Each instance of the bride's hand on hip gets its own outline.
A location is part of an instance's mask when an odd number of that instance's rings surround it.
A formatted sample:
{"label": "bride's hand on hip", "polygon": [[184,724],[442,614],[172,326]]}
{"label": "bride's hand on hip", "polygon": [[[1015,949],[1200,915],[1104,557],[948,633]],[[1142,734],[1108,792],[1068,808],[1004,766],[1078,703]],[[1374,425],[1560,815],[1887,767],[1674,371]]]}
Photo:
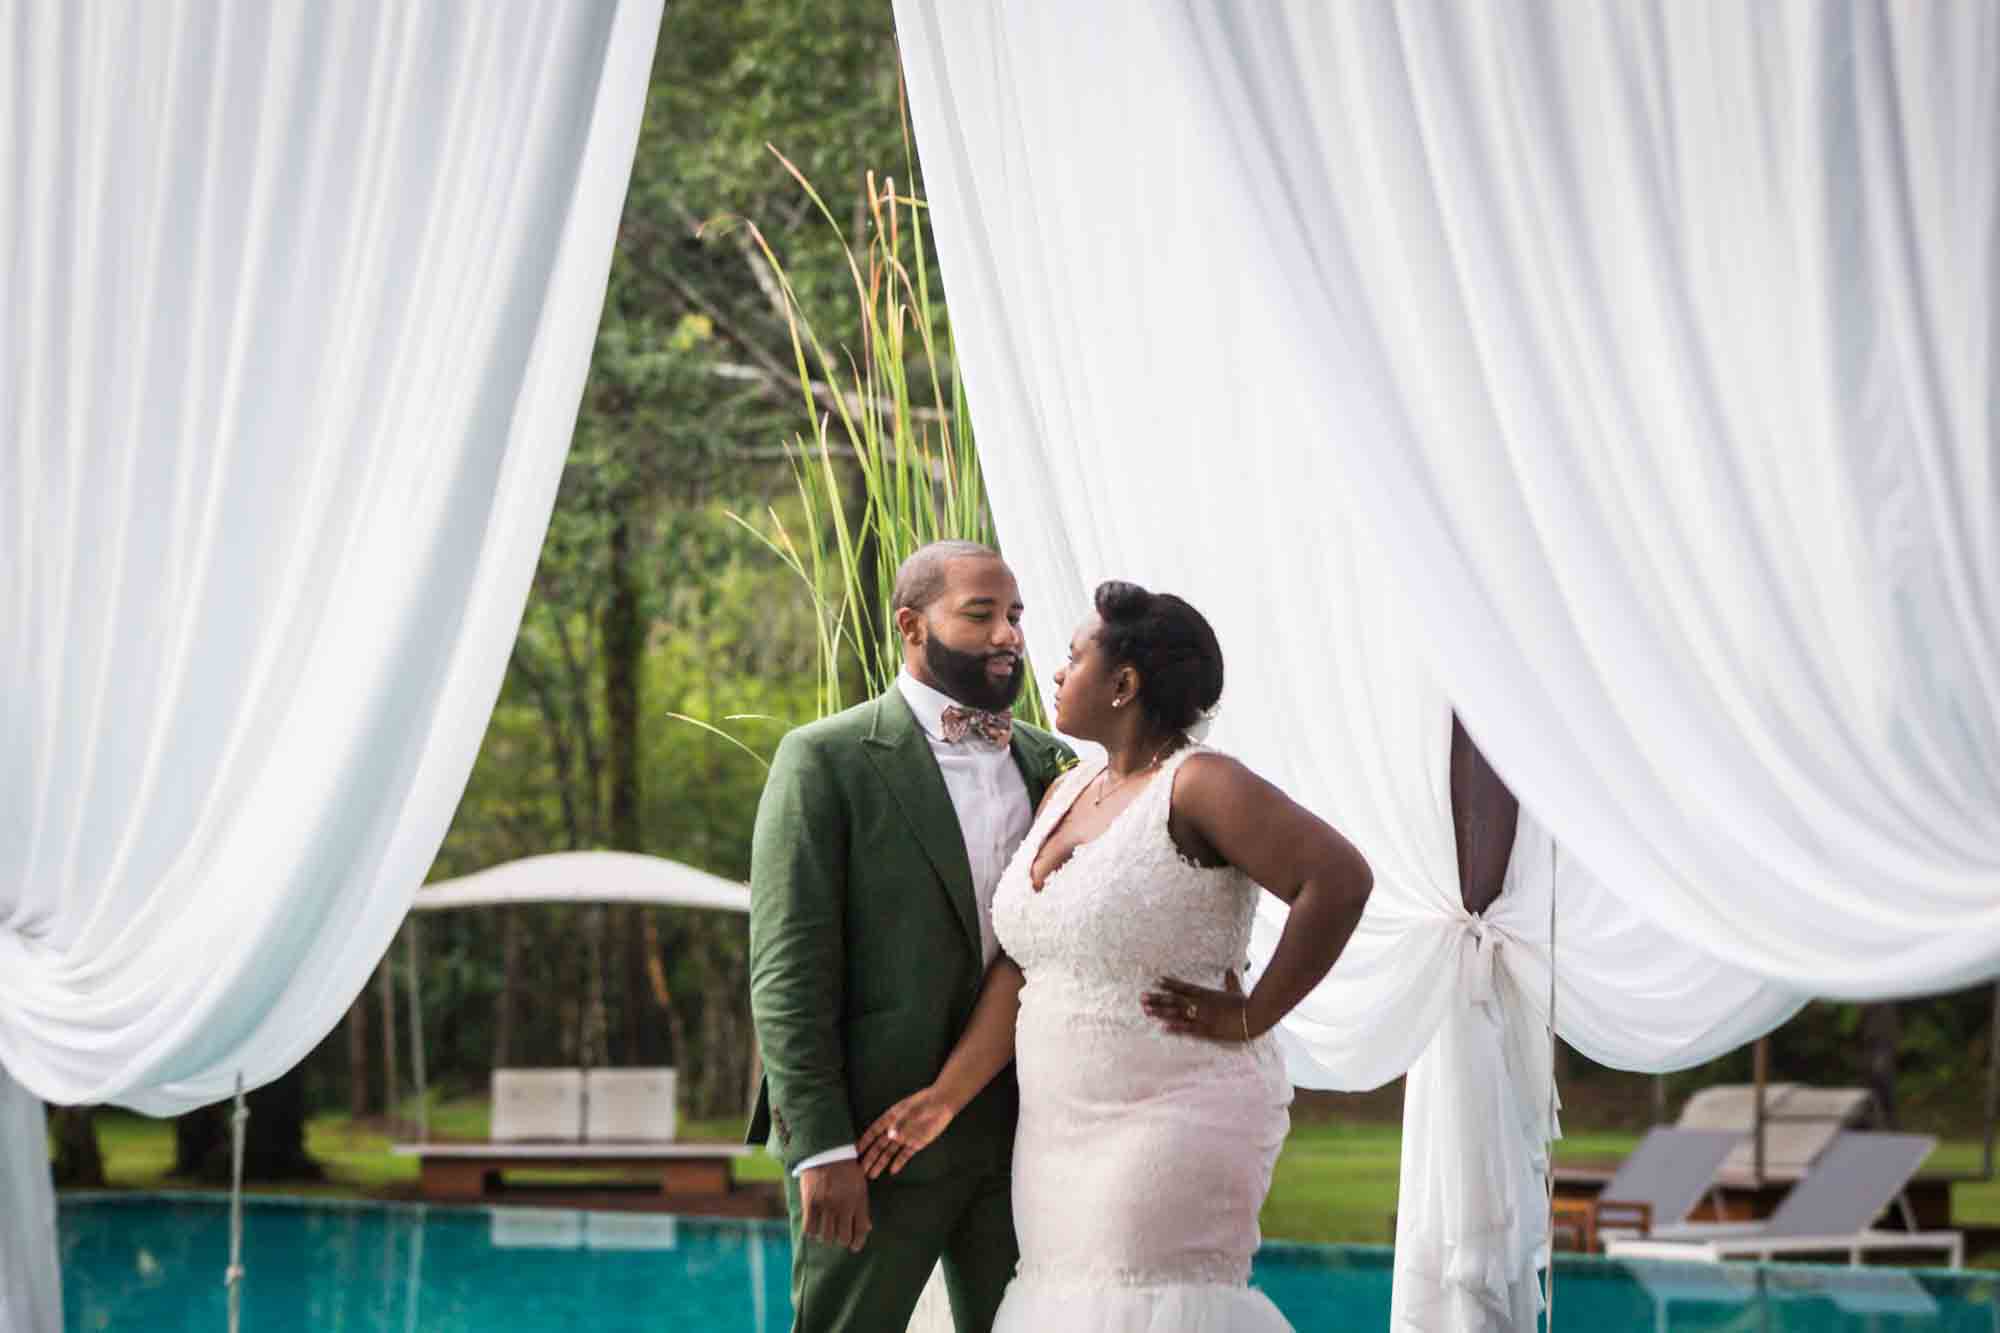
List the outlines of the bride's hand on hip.
{"label": "bride's hand on hip", "polygon": [[1244,1043],[1253,1035],[1248,1018],[1248,1003],[1233,970],[1226,975],[1227,990],[1219,990],[1200,986],[1171,977],[1159,977],[1155,989],[1142,993],[1141,1006],[1148,1015],[1168,1030],[1177,1034],[1221,1042]]}
{"label": "bride's hand on hip", "polygon": [[899,1173],[916,1153],[936,1140],[955,1117],[956,1111],[934,1087],[926,1087],[894,1104],[871,1124],[858,1141],[857,1148],[864,1170],[870,1179]]}

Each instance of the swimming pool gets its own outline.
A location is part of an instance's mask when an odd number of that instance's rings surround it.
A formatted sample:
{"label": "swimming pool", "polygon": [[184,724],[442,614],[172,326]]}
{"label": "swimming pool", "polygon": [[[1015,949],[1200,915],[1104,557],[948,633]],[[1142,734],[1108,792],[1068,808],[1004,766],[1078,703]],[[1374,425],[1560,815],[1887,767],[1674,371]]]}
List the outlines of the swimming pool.
{"label": "swimming pool", "polygon": [[[246,1282],[243,1326],[248,1333],[551,1333],[588,1330],[701,1330],[705,1333],[784,1333],[788,1326],[789,1241],[782,1224],[722,1222],[643,1215],[514,1208],[431,1207],[260,1198],[246,1205]],[[1996,1333],[1996,1274],[1790,1266],[1645,1265],[1565,1258],[1558,1266],[1557,1333],[1639,1328],[1667,1333],[1743,1327],[1765,1333]],[[62,1199],[60,1222],[67,1328],[75,1333],[138,1329],[149,1333],[215,1333],[225,1325],[226,1203],[216,1195],[76,1195]],[[1387,1329],[1390,1286],[1388,1249],[1272,1244],[1259,1255],[1254,1278],[1302,1333]]]}

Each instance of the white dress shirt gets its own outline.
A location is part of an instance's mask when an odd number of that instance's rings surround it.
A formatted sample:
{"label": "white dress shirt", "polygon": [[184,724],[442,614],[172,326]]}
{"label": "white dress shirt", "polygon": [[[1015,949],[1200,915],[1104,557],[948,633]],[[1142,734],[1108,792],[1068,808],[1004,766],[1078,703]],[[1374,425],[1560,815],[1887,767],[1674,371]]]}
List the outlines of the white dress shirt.
{"label": "white dress shirt", "polygon": [[[974,885],[984,964],[990,965],[999,952],[991,920],[992,901],[1002,874],[1030,827],[1034,816],[1025,780],[1014,761],[1010,747],[993,748],[973,740],[952,743],[942,740],[942,719],[945,708],[958,702],[916,679],[906,668],[899,675],[896,683],[935,755],[963,837]],[[856,1148],[850,1143],[807,1158],[794,1169],[794,1176],[812,1167],[856,1158]]]}

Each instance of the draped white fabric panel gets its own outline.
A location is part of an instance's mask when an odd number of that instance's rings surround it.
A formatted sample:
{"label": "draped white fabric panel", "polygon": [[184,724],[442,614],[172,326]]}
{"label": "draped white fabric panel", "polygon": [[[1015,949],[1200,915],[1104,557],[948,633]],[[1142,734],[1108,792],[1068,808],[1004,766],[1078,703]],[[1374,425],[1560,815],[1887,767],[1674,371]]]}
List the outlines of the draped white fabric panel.
{"label": "draped white fabric panel", "polygon": [[[63,1322],[59,1271],[54,1259],[57,1249],[55,1196],[47,1159],[47,1140],[42,1103],[0,1068],[0,1152],[8,1155],[0,1158],[0,1333],[61,1333]],[[19,1149],[24,1169],[13,1170],[15,1150]]]}
{"label": "draped white fabric panel", "polygon": [[[489,715],[535,563],[579,400],[644,100],[661,3],[102,3],[0,5],[0,742],[0,1065],[41,1098],[175,1112],[272,1079],[299,1060],[341,1016],[383,952],[444,834]],[[13,1135],[0,1170],[47,1172],[44,1144]]]}
{"label": "draped white fabric panel", "polygon": [[1244,253],[1289,278],[1269,316],[1340,370],[1320,377],[1323,419],[1339,423],[1334,462],[1364,521],[1388,542],[1449,694],[1497,767],[1570,850],[1687,940],[1797,988],[1861,998],[1962,985],[2000,970],[2000,486],[1995,301],[2000,275],[2000,10],[1978,0],[1917,6],[1801,0],[1744,5],[1182,5],[1162,14],[1186,58],[1175,86],[1229,142],[1232,183],[1252,205]]}
{"label": "draped white fabric panel", "polygon": [[[1980,7],[1116,3],[1079,8],[900,0],[899,29],[958,342],[1001,533],[1029,595],[1031,646],[1049,664],[1102,576],[1179,590],[1214,619],[1231,656],[1216,738],[1353,835],[1378,870],[1376,900],[1339,969],[1283,1030],[1301,1083],[1365,1087],[1410,1069],[1397,1273],[1399,1327],[1498,1328],[1523,1322],[1540,1209],[1550,888],[1557,900],[1557,1029],[1594,1059],[1649,1070],[1697,1062],[1769,1030],[1809,992],[1863,996],[1949,986],[1995,966],[2000,759],[1990,682],[1996,643],[1992,355],[1996,53],[1991,11]],[[1526,806],[1508,890],[1480,924],[1460,908],[1448,812],[1449,698]]]}

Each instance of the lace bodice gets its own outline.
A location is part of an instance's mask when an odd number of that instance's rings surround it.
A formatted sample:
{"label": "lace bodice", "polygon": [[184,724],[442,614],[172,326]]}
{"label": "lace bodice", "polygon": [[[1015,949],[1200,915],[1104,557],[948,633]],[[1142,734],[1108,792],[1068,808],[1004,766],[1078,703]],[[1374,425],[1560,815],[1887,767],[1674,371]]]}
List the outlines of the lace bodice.
{"label": "lace bodice", "polygon": [[1078,847],[1037,892],[1032,883],[1032,866],[1050,832],[1103,767],[1102,762],[1073,770],[1056,788],[1006,870],[996,891],[992,920],[1001,945],[1022,968],[1033,991],[1072,991],[1076,1008],[1099,1017],[1127,1019],[1135,1026],[1149,1022],[1137,1006],[1140,991],[1162,975],[1218,987],[1226,970],[1244,966],[1258,887],[1234,867],[1203,868],[1184,858],[1168,829],[1173,785],[1181,765],[1202,747],[1189,746],[1171,757],[1102,834]]}

